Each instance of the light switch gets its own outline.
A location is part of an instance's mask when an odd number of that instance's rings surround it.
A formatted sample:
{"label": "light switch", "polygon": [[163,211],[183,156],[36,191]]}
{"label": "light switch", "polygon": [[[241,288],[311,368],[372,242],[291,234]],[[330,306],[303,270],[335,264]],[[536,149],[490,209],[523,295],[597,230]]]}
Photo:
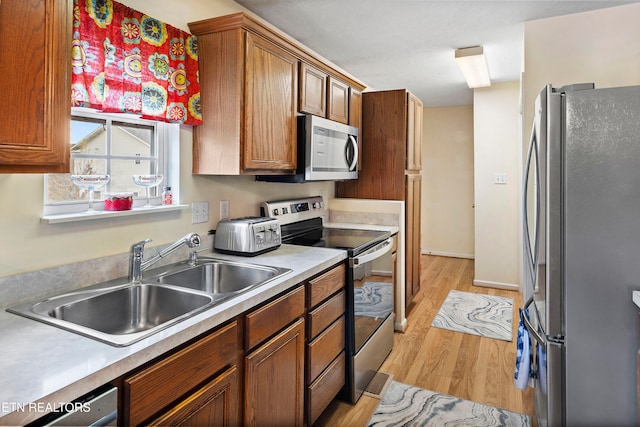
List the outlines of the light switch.
{"label": "light switch", "polygon": [[197,202],[192,204],[192,224],[208,222],[209,218],[208,210],[209,208],[208,202]]}
{"label": "light switch", "polygon": [[494,184],[506,184],[506,174],[504,173],[496,173],[494,177]]}

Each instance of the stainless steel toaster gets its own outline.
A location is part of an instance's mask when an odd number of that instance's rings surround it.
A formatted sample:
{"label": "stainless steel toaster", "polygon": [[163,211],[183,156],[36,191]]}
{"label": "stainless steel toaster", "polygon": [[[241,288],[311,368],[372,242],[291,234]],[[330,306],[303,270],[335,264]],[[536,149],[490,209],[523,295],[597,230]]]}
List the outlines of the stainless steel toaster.
{"label": "stainless steel toaster", "polygon": [[214,242],[214,246],[217,251],[224,253],[246,256],[252,256],[276,249],[281,245],[281,234],[280,225],[277,219],[262,217],[244,217],[240,218],[228,219],[219,221],[216,228]]}

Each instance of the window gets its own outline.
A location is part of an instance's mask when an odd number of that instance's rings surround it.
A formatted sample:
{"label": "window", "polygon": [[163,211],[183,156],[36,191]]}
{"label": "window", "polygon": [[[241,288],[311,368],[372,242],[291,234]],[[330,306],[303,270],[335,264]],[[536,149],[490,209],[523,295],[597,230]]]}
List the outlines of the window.
{"label": "window", "polygon": [[71,174],[48,174],[45,180],[45,215],[79,212],[87,210],[89,198],[88,191],[77,187],[71,182],[70,175],[74,174],[87,175],[110,175],[111,179],[106,186],[95,190],[94,195],[94,209],[103,210],[101,201],[107,193],[116,193],[129,192],[134,194],[134,208],[143,205],[146,201],[146,189],[135,185],[131,176],[141,174],[154,174],[163,175],[163,181],[156,187],[150,190],[151,204],[161,205],[160,195],[164,186],[171,186],[174,193],[174,203],[177,203],[176,193],[178,185],[179,125],[145,120],[126,114],[109,114],[94,112],[87,109],[73,108],[71,119]]}

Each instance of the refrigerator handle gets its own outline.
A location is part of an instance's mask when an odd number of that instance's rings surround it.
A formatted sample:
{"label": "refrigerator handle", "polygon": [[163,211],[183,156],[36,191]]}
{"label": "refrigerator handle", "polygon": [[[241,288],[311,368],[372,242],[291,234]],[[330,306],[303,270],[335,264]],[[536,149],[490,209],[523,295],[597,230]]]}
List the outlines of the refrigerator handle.
{"label": "refrigerator handle", "polygon": [[[532,156],[534,156],[534,151],[537,144],[537,140],[535,132],[535,121],[532,127],[530,140],[523,179],[523,191],[522,196],[523,206],[524,234],[527,260],[533,276],[535,278],[535,271],[536,261],[532,249],[531,240],[534,239],[534,249],[537,245],[537,236],[531,236],[529,232],[529,223],[527,199],[527,193],[529,184],[528,179],[529,171],[531,167]],[[537,164],[533,167],[538,168]]]}
{"label": "refrigerator handle", "polygon": [[[529,333],[535,340],[535,341],[544,346],[546,346],[547,342],[545,338],[539,334],[537,330],[533,326],[530,322],[528,316],[524,315],[522,316],[524,323],[525,327]],[[528,309],[530,305],[535,301],[532,295],[523,308]]]}

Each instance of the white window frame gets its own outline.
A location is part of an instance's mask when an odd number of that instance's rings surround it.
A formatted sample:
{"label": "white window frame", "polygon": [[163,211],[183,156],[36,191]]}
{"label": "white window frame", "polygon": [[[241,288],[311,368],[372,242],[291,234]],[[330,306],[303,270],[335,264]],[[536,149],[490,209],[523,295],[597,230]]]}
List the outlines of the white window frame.
{"label": "white window frame", "polygon": [[[93,119],[106,120],[107,126],[107,145],[111,144],[111,123],[115,121],[123,123],[140,124],[154,127],[154,141],[157,154],[156,173],[164,175],[163,181],[160,185],[156,196],[151,196],[151,203],[157,206],[143,209],[149,212],[167,207],[162,206],[161,199],[162,187],[170,185],[173,195],[173,205],[178,207],[180,198],[179,183],[180,176],[179,169],[180,162],[179,153],[180,125],[176,124],[142,119],[136,115],[120,113],[114,114],[104,113],[91,109],[74,107],[71,112],[72,116],[84,117]],[[49,201],[48,192],[48,174],[45,173],[44,188],[43,219],[62,215],[67,216],[76,214],[81,215],[87,215],[88,200],[66,201]],[[100,155],[72,154],[76,158],[120,159],[125,158],[129,160],[130,156],[111,155],[108,146],[107,154]],[[134,199],[133,210],[144,205],[146,201],[144,189]],[[95,200],[93,206],[97,215],[109,214],[109,211],[104,211],[104,207],[100,200]],[[141,160],[155,160],[156,157],[140,157]],[[118,211],[119,215],[125,214],[130,211]]]}

